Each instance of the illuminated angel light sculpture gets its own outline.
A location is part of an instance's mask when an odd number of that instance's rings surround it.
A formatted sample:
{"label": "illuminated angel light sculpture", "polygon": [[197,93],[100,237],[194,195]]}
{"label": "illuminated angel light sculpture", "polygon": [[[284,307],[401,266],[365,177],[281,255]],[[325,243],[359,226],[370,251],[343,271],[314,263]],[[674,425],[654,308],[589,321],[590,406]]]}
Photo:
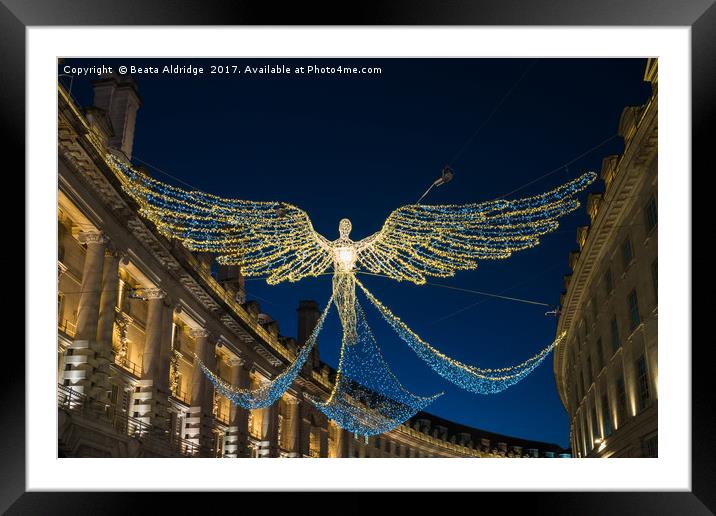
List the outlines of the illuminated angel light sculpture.
{"label": "illuminated angel light sculpture", "polygon": [[[358,241],[350,240],[351,222],[347,219],[340,220],[337,240],[331,241],[315,231],[306,212],[286,202],[256,202],[224,198],[202,192],[178,188],[149,177],[113,155],[108,155],[108,161],[113,167],[125,191],[138,202],[141,214],[154,223],[163,236],[179,239],[189,250],[216,253],[218,263],[240,266],[245,276],[266,276],[267,283],[294,282],[332,272],[333,302],[338,312],[343,330],[341,355],[360,357],[362,352],[344,353],[345,347],[357,344],[373,349],[364,317],[357,318],[356,287],[360,288],[402,340],[437,373],[464,389],[483,394],[498,392],[519,381],[536,367],[561,340],[561,336],[537,354],[518,365],[497,369],[487,369],[464,364],[448,357],[424,341],[370,293],[355,276],[360,270],[419,285],[426,284],[426,277],[451,277],[459,270],[476,269],[480,260],[509,258],[512,253],[538,245],[540,237],[557,229],[560,218],[580,206],[575,196],[596,179],[596,173],[589,172],[547,193],[517,200],[498,200],[464,205],[405,205],[392,212],[377,233]],[[395,427],[423,407],[425,398],[414,404],[406,390],[406,399],[400,401],[401,408],[376,415],[369,412],[371,403],[356,403],[355,398],[368,399],[368,395],[354,396],[350,401],[329,407],[316,401],[318,407],[349,429],[358,428],[361,433],[371,433],[364,421],[380,420],[381,432],[391,425],[385,423],[396,413]],[[220,391],[234,401],[251,398],[251,409],[274,402],[279,388],[274,388],[266,399],[231,387],[205,368],[206,372]],[[304,349],[282,377],[281,388],[285,391],[308,356]],[[327,403],[337,398],[343,371],[351,368],[342,363],[339,367],[335,389]],[[384,372],[380,376],[396,382],[392,391],[404,392],[395,377]],[[395,394],[388,400],[378,400],[373,407],[393,406]],[[337,415],[342,407],[350,407],[355,413]],[[343,378],[359,385],[369,384],[357,378]],[[364,422],[351,426],[350,420]],[[314,337],[305,346],[314,346]]]}

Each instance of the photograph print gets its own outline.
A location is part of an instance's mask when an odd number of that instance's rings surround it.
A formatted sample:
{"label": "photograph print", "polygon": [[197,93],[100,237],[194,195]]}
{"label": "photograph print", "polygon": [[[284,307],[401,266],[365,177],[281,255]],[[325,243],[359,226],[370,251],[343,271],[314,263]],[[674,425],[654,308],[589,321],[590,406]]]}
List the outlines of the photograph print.
{"label": "photograph print", "polygon": [[57,63],[57,273],[57,455],[61,458],[450,458],[658,458],[658,173],[658,60],[654,58],[284,58],[91,58],[60,58]]}

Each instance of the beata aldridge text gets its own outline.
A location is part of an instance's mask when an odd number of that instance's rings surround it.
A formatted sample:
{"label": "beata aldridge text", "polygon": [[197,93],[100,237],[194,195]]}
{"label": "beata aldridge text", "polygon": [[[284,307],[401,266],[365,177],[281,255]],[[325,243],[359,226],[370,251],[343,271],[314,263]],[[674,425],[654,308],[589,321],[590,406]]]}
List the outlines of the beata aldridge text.
{"label": "beata aldridge text", "polygon": [[156,67],[148,66],[144,67],[130,65],[128,68],[128,73],[133,74],[171,74],[194,75],[199,75],[204,73],[204,68],[188,65],[168,65],[161,67]]}

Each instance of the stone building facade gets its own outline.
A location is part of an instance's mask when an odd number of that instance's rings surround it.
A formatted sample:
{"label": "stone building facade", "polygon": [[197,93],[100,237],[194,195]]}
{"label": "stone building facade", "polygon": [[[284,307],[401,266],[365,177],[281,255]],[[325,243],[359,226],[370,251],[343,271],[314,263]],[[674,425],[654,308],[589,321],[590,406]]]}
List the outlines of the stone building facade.
{"label": "stone building facade", "polygon": [[304,398],[305,393],[325,399],[331,391],[336,371],[322,362],[317,348],[294,383],[273,407],[247,411],[215,393],[210,383],[195,362],[194,353],[230,384],[252,388],[275,377],[290,364],[318,320],[320,307],[314,301],[303,301],[298,308],[298,339],[282,336],[277,323],[254,300],[246,300],[241,272],[235,267],[215,266],[211,255],[192,253],[176,242],[164,238],[138,215],[135,204],[125,195],[105,160],[108,150],[131,158],[136,115],[142,103],[135,83],[128,77],[108,76],[94,84],[94,106],[81,108],[61,85],[58,89],[58,456],[67,457],[443,457],[564,456],[567,452],[554,445],[512,438],[457,425],[423,413],[389,433],[365,439],[341,430]]}
{"label": "stone building facade", "polygon": [[658,317],[658,268],[657,261],[658,239],[657,196],[658,60],[649,59],[643,79],[651,83],[653,93],[645,105],[625,108],[619,122],[619,133],[625,144],[623,155],[604,157],[601,174],[605,187],[604,193],[590,195],[586,204],[591,224],[577,230],[578,249],[569,255],[571,271],[564,279],[566,289],[561,298],[558,334],[567,330],[566,345],[559,346],[554,355],[554,372],[560,397],[569,415],[571,449],[576,457],[657,457],[658,373],[657,321]]}

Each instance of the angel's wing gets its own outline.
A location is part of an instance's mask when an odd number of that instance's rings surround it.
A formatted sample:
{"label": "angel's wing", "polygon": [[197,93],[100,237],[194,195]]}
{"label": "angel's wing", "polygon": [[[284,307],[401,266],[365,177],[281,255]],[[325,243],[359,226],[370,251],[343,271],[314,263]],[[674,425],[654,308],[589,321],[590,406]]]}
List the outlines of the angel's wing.
{"label": "angel's wing", "polygon": [[408,205],[397,209],[390,214],[380,231],[357,243],[359,265],[374,273],[387,275],[397,280],[407,280],[423,285],[426,276],[448,277],[454,275],[456,270],[476,268],[478,260],[508,258],[513,252],[535,246],[539,243],[539,237],[558,228],[558,218],[576,209],[580,203],[572,197],[593,182],[597,177],[595,173],[590,172],[554,190],[541,195],[515,200],[497,200],[476,204],[454,205]]}
{"label": "angel's wing", "polygon": [[268,275],[267,282],[273,284],[288,280],[293,281],[323,273],[332,263],[332,257],[325,239],[315,232],[308,216],[304,211],[292,205],[278,202],[254,202],[223,198],[201,192],[180,189],[151,178],[110,154],[109,161],[113,166],[124,190],[139,203],[141,214],[154,223],[162,235],[180,240],[189,250],[218,253],[217,262],[224,264],[240,265],[245,276]]}

